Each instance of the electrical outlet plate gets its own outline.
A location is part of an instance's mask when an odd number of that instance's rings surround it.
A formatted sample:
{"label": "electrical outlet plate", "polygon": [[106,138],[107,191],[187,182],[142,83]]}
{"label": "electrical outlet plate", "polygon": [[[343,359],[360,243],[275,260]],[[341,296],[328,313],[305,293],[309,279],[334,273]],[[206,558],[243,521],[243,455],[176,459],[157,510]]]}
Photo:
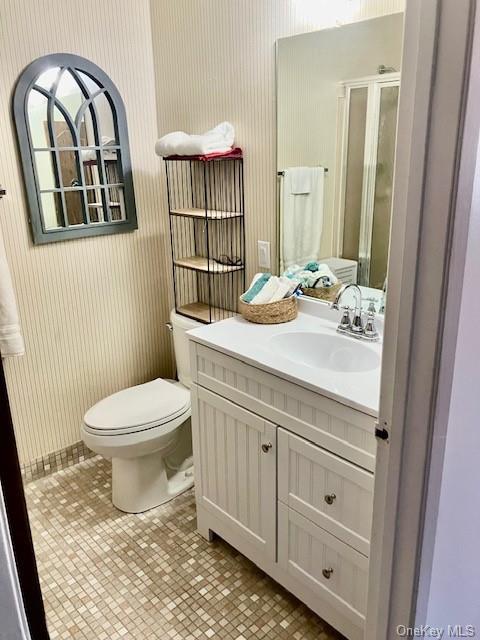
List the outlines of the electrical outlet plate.
{"label": "electrical outlet plate", "polygon": [[257,241],[258,255],[258,263],[259,267],[264,268],[271,269],[270,246],[270,242],[266,241],[261,241]]}

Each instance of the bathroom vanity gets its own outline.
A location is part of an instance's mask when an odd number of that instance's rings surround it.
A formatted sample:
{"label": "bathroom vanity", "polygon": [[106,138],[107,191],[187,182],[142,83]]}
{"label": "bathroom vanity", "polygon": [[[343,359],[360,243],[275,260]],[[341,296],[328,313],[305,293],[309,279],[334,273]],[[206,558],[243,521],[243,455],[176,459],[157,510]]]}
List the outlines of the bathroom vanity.
{"label": "bathroom vanity", "polygon": [[380,381],[381,345],[364,343],[335,333],[339,315],[323,303],[303,299],[297,320],[283,325],[253,325],[238,317],[191,331],[192,415],[198,530],[207,540],[217,533],[351,640],[362,640],[366,611],[376,444],[374,432]]}

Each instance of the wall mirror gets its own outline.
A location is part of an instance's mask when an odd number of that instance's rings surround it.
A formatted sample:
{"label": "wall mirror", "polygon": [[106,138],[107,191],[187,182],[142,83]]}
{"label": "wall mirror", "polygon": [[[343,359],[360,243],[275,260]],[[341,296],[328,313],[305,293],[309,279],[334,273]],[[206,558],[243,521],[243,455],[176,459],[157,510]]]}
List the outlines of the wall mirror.
{"label": "wall mirror", "polygon": [[25,69],[19,79],[14,92],[13,109],[30,211],[30,220],[35,243],[45,243],[93,235],[100,235],[130,231],[137,228],[137,224],[125,110],[121,96],[110,78],[97,66],[84,58],[68,54],[52,54],[36,60]]}
{"label": "wall mirror", "polygon": [[282,39],[277,42],[277,166],[280,272],[313,261],[325,262],[342,283],[354,282],[362,286],[365,306],[373,303],[377,311],[383,311],[387,269],[390,226],[403,25],[403,13],[397,13],[373,19]]}

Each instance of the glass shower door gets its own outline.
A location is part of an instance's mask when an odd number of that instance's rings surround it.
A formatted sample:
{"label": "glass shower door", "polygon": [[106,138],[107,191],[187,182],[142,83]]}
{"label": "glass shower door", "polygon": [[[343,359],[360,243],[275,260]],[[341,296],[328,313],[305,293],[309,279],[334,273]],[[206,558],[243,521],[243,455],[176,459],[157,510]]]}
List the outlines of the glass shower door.
{"label": "glass shower door", "polygon": [[342,257],[358,261],[358,284],[382,289],[386,279],[388,260],[397,118],[399,89],[399,77],[394,77],[386,78],[382,75],[345,83],[347,90],[347,114],[344,125],[344,136],[347,142],[343,152],[344,182]]}
{"label": "glass shower door", "polygon": [[349,95],[348,124],[348,139],[346,153],[346,172],[344,206],[343,237],[343,248],[342,257],[359,262],[359,251],[364,175],[364,165],[367,119],[368,87],[351,88]]}
{"label": "glass shower door", "polygon": [[386,280],[388,261],[392,200],[392,194],[395,152],[399,86],[381,86],[379,110],[377,154],[371,240],[370,245],[370,260],[368,280],[368,286],[382,289]]}

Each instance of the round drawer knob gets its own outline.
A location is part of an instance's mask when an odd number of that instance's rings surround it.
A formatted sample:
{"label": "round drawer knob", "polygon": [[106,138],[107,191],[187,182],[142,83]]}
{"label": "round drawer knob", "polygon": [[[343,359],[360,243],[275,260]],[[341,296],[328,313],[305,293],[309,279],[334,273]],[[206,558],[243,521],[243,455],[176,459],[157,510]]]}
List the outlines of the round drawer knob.
{"label": "round drawer knob", "polygon": [[330,568],[326,569],[323,569],[322,572],[323,576],[327,579],[331,579],[330,578],[334,570],[332,569],[334,568]]}
{"label": "round drawer knob", "polygon": [[269,451],[272,447],[273,446],[271,442],[267,443],[263,443],[261,446],[262,450],[264,453],[268,453]]}
{"label": "round drawer knob", "polygon": [[329,505],[332,505],[336,498],[336,496],[333,492],[332,494],[326,494],[324,498],[326,503]]}

